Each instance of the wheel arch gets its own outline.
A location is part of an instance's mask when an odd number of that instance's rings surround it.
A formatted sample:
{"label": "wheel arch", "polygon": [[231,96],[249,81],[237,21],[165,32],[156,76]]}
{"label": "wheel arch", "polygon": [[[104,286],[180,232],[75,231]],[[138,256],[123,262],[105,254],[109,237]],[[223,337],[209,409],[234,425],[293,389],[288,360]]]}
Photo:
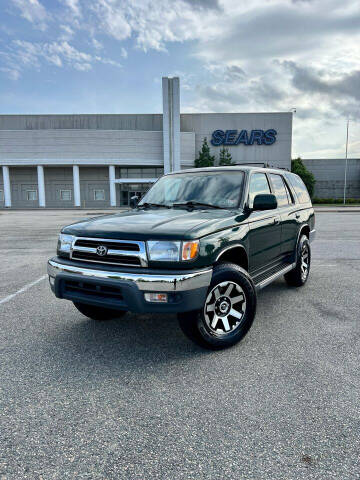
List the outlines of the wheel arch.
{"label": "wheel arch", "polygon": [[299,231],[297,242],[298,244],[299,238],[300,240],[302,234],[305,234],[309,240],[310,236],[310,228],[308,224],[303,224],[305,225],[302,225]]}
{"label": "wheel arch", "polygon": [[239,266],[248,272],[249,268],[248,255],[244,246],[239,244],[235,244],[237,245],[232,245],[225,248],[220,251],[217,255],[215,260],[215,264],[226,262],[230,262],[235,264]]}

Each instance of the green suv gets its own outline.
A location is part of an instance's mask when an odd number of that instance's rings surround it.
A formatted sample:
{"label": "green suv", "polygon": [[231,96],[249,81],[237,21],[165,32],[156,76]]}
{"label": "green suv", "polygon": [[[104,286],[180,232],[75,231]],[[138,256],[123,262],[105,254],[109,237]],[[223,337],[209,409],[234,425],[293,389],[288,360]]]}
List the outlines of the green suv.
{"label": "green suv", "polygon": [[303,286],[309,276],[311,255],[310,243],[315,237],[314,209],[305,186],[298,176],[285,170],[239,166],[184,170],[166,175],[157,181],[138,204],[131,211],[84,220],[62,228],[58,241],[57,256],[48,261],[48,272],[51,289],[58,298],[70,300],[81,313],[95,320],[104,320],[122,317],[127,311],[143,313],[177,313],[181,329],[191,339],[202,346],[213,349],[219,349],[233,345],[244,337],[250,328],[255,316],[258,291],[282,275],[290,286]]}

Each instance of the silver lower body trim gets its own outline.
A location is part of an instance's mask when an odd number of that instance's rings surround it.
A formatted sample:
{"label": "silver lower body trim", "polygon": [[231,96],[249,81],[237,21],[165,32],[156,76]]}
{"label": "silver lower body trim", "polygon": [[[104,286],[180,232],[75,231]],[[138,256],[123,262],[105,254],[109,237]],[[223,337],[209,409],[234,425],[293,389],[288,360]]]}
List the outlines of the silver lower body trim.
{"label": "silver lower body trim", "polygon": [[54,260],[49,260],[47,268],[49,277],[55,278],[59,274],[79,276],[96,279],[108,279],[134,283],[141,291],[186,291],[209,286],[212,278],[212,268],[208,268],[196,271],[173,274],[135,273],[128,273],[117,271],[98,270],[89,268],[85,268],[73,265],[66,265]]}
{"label": "silver lower body trim", "polygon": [[292,270],[296,267],[296,262],[291,264],[290,264],[285,267],[281,270],[275,273],[269,277],[257,284],[256,285],[256,289],[260,290],[261,289],[265,287],[271,283],[279,277],[287,273]]}

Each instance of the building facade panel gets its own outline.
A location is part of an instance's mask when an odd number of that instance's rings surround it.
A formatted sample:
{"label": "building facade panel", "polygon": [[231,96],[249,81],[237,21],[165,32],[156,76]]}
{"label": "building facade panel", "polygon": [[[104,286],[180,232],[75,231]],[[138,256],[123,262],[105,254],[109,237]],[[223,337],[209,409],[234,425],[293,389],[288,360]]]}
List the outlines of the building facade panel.
{"label": "building facade panel", "polygon": [[[345,159],[305,159],[303,161],[305,165],[314,175],[316,180],[315,187],[315,197],[320,198],[335,198],[339,199],[343,198],[344,193],[345,171]],[[347,172],[347,178],[346,197],[360,199],[360,159],[348,159]]]}
{"label": "building facade panel", "polygon": [[210,146],[211,152],[218,159],[220,146],[212,146],[211,141],[212,133],[216,130],[235,130],[239,133],[242,130],[246,130],[250,134],[251,130],[264,130],[273,129],[277,131],[276,140],[272,145],[247,145],[241,144],[234,146],[228,146],[230,152],[235,163],[254,162],[254,163],[261,162],[284,168],[290,168],[292,133],[292,112],[286,112],[284,113],[217,113],[181,114],[180,118],[181,122],[181,131],[193,131],[195,134],[195,155],[197,155],[202,145],[204,137],[206,137]]}

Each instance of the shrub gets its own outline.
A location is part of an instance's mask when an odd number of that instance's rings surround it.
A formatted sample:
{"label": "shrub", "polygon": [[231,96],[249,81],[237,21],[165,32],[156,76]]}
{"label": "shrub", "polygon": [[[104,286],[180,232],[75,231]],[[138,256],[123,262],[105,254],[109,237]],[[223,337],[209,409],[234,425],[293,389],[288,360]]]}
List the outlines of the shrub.
{"label": "shrub", "polygon": [[229,149],[223,146],[220,150],[219,157],[219,166],[228,166],[233,165],[231,153],[230,153]]}
{"label": "shrub", "polygon": [[303,163],[300,157],[291,161],[291,171],[296,174],[300,176],[306,186],[308,191],[311,198],[313,197],[315,184],[316,181],[314,176],[306,167]]}
{"label": "shrub", "polygon": [[209,146],[207,142],[207,138],[205,137],[203,141],[202,147],[200,151],[199,152],[199,157],[195,159],[194,166],[197,168],[214,166],[215,157],[211,155],[210,154],[210,150]]}

